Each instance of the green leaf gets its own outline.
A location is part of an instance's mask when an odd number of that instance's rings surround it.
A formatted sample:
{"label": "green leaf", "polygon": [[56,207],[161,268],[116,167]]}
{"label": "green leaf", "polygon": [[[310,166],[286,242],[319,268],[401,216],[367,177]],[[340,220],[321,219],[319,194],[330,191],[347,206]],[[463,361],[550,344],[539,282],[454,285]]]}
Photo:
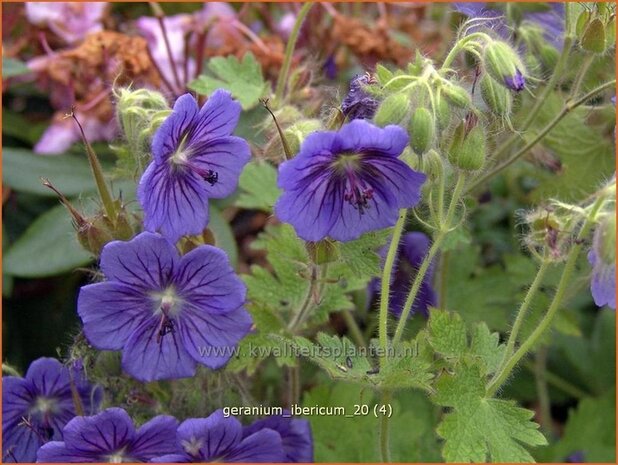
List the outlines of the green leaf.
{"label": "green leaf", "polygon": [[92,259],[91,255],[82,248],[78,241],[69,215],[64,206],[58,205],[37,218],[28,228],[9,248],[3,259],[3,272],[13,276],[30,278],[51,276],[70,271],[77,267],[88,264]]}
{"label": "green leaf", "polygon": [[368,278],[381,275],[382,269],[381,265],[382,261],[378,253],[379,249],[384,245],[391,234],[390,229],[376,232],[365,233],[358,239],[351,241],[341,243],[339,249],[342,261],[345,263],[353,275],[362,278]]}
{"label": "green leaf", "polygon": [[454,409],[443,417],[443,421],[438,427],[437,432],[444,440],[443,457],[448,462],[532,462],[533,458],[523,445],[534,446],[546,445],[547,441],[538,430],[538,424],[532,422],[533,412],[519,407],[511,401],[489,398],[485,397],[484,379],[479,366],[463,362],[454,374],[443,373],[436,385],[437,393],[433,400],[440,405]]}
{"label": "green leaf", "polygon": [[23,62],[19,60],[12,58],[8,58],[2,57],[2,75],[3,79],[17,76],[26,74],[31,72],[27,65]]}
{"label": "green leaf", "polygon": [[212,206],[209,206],[209,220],[208,227],[211,231],[215,239],[216,246],[223,249],[227,254],[232,264],[236,266],[238,259],[238,253],[236,241],[230,226],[228,222],[223,217],[220,211]]}
{"label": "green leaf", "polygon": [[271,213],[273,210],[273,206],[281,194],[281,192],[277,186],[277,169],[267,162],[253,161],[246,165],[239,179],[239,186],[241,191],[235,204],[241,208],[262,210]]}
{"label": "green leaf", "polygon": [[292,227],[286,224],[267,227],[265,232],[259,235],[252,245],[256,249],[265,250],[272,268],[272,272],[261,266],[252,266],[250,275],[243,276],[248,288],[248,299],[256,303],[271,308],[279,314],[285,314],[286,322],[303,306],[308,298],[310,322],[315,324],[325,322],[329,313],[347,309],[353,309],[353,305],[348,294],[352,291],[366,288],[368,279],[358,279],[353,276],[345,263],[333,263],[329,265],[326,277],[318,279],[316,286],[322,289],[318,300],[313,292],[309,295],[311,283],[311,272],[308,264],[310,260],[303,241],[297,237]]}
{"label": "green leaf", "polygon": [[[537,179],[539,184],[533,193],[533,200],[540,201],[552,197],[567,201],[581,200],[593,192],[605,181],[610,178],[615,170],[614,141],[612,137],[604,137],[600,129],[587,124],[588,110],[580,107],[570,113],[543,139],[542,145],[558,157],[562,165],[560,171],[555,173],[537,168],[530,171],[530,175]],[[542,129],[559,111],[564,103],[564,97],[558,94],[552,94],[544,104],[534,126]],[[534,133],[529,133],[528,137],[533,137]]]}
{"label": "green leaf", "polygon": [[25,118],[23,114],[11,111],[3,107],[2,112],[2,132],[3,136],[9,136],[25,142],[33,146],[40,138],[48,125],[45,123],[35,123]]}
{"label": "green leaf", "polygon": [[48,196],[56,196],[56,194],[41,184],[41,177],[48,178],[62,193],[68,197],[76,196],[84,192],[93,192],[96,188],[88,162],[85,156],[81,158],[73,156],[49,156],[37,155],[28,150],[9,147],[4,147],[2,152],[3,158],[3,180],[4,184],[18,191]]}
{"label": "green leaf", "polygon": [[207,95],[220,88],[228,90],[240,103],[245,111],[254,107],[258,102],[268,91],[268,84],[264,82],[261,67],[251,52],[247,52],[240,61],[234,56],[212,58],[208,63],[207,67],[214,76],[202,75],[187,85],[190,89],[200,94]]}
{"label": "green leaf", "polygon": [[435,309],[432,309],[430,315],[428,326],[430,336],[429,341],[434,350],[443,356],[447,359],[458,359],[466,351],[468,347],[466,325],[457,313],[451,313]]}
{"label": "green leaf", "polygon": [[500,338],[498,333],[491,333],[489,329],[485,323],[481,323],[476,325],[472,333],[472,338],[470,346],[470,350],[472,355],[479,358],[482,362],[485,369],[485,374],[491,374],[496,372],[503,358],[506,348],[505,344],[500,344]]}

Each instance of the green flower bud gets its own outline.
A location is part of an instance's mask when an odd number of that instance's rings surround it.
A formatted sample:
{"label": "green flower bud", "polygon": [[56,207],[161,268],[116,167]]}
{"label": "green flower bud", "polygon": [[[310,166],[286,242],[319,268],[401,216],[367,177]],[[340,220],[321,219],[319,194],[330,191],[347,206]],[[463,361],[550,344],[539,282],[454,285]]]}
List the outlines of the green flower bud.
{"label": "green flower bud", "polygon": [[507,89],[499,84],[489,75],[485,74],[481,79],[480,84],[481,95],[483,100],[489,109],[494,113],[501,116],[507,116],[511,113],[512,105],[512,95]]}
{"label": "green flower bud", "polygon": [[315,243],[310,241],[306,242],[306,248],[313,263],[320,265],[336,261],[339,257],[338,242],[328,239],[324,239]]}
{"label": "green flower bud", "polygon": [[385,126],[391,124],[400,124],[404,119],[406,117],[409,110],[409,100],[406,94],[400,93],[396,93],[385,98],[380,105],[374,117],[374,122],[379,126]]}
{"label": "green flower bud", "polygon": [[441,129],[445,129],[449,126],[451,118],[451,112],[447,100],[443,98],[439,98],[436,103],[436,114],[438,127]]}
{"label": "green flower bud", "polygon": [[598,17],[590,21],[580,37],[580,45],[584,50],[599,54],[604,53],[607,47],[607,42],[604,23]]}
{"label": "green flower bud", "polygon": [[576,25],[576,34],[580,37],[582,36],[586,28],[592,19],[592,12],[588,10],[583,10],[577,18]]}
{"label": "green flower bud", "polygon": [[454,84],[450,84],[442,87],[442,93],[448,102],[453,105],[457,107],[464,108],[468,108],[471,104],[471,98],[468,92],[462,87]]}
{"label": "green flower bud", "polygon": [[78,241],[83,248],[91,253],[95,256],[99,256],[102,249],[106,244],[114,240],[111,232],[108,228],[106,222],[102,216],[91,221],[87,221],[82,224],[77,226],[77,237]]}
{"label": "green flower bud", "polygon": [[298,153],[301,145],[305,138],[311,133],[321,129],[321,122],[316,119],[310,119],[308,120],[301,120],[285,129],[283,132],[289,147],[292,154]]}
{"label": "green flower bud", "polygon": [[483,56],[483,64],[486,71],[489,74],[500,84],[514,91],[520,91],[524,89],[525,85],[525,79],[524,74],[525,68],[520,58],[513,48],[505,42],[493,40],[485,45]]}
{"label": "green flower bud", "polygon": [[448,155],[449,162],[455,167],[465,171],[475,171],[481,169],[484,165],[486,154],[485,132],[482,126],[477,124],[473,128],[468,130],[465,122],[462,122],[456,130]]}
{"label": "green flower bud", "polygon": [[421,161],[420,171],[427,175],[432,182],[439,180],[444,174],[444,161],[442,156],[435,150],[432,149],[422,156]]}
{"label": "green flower bud", "polygon": [[140,162],[148,155],[151,138],[162,122],[169,114],[171,110],[164,96],[158,92],[146,89],[132,90],[128,88],[115,89],[116,103],[116,115],[128,146],[129,153]]}
{"label": "green flower bud", "polygon": [[418,107],[415,111],[410,121],[409,127],[409,131],[411,139],[411,146],[417,154],[421,155],[429,149],[433,142],[435,130],[435,125],[433,115],[431,111],[423,107]]}

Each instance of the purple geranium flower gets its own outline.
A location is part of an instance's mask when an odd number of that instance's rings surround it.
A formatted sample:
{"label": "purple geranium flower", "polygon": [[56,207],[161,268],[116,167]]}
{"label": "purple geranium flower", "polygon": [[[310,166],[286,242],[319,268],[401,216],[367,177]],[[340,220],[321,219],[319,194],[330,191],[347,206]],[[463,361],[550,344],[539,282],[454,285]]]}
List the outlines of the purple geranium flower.
{"label": "purple geranium flower", "polygon": [[54,358],[39,358],[31,364],[24,378],[13,376],[3,377],[2,396],[3,462],[33,462],[36,458],[36,452],[41,445],[50,440],[56,440],[62,438],[62,429],[76,414],[72,385],[79,398],[83,410],[88,414],[94,413],[100,404],[102,391],[87,383],[82,370],[75,368],[69,369]]}
{"label": "purple geranium flower", "polygon": [[64,427],[63,434],[64,440],[49,442],[39,449],[37,456],[37,462],[99,463],[104,462],[116,463],[129,462],[146,462],[158,456],[170,453],[176,449],[175,432],[178,423],[176,419],[170,416],[162,415],[154,418],[136,429],[131,419],[125,410],[118,408],[109,408],[95,416],[87,417],[77,417],[72,420]]}
{"label": "purple geranium flower", "polygon": [[156,132],[153,138],[152,147],[153,160],[144,173],[138,188],[138,196],[145,213],[144,223],[147,230],[160,232],[174,243],[183,235],[202,233],[208,222],[208,199],[226,197],[236,189],[240,173],[250,157],[250,150],[246,140],[231,135],[237,124],[241,108],[226,91],[216,90],[200,110],[194,97],[187,93],[176,100],[173,111]]}
{"label": "purple geranium flower", "polygon": [[298,235],[307,241],[316,241],[329,237],[336,240],[347,241],[355,239],[365,232],[393,226],[398,218],[399,209],[413,207],[420,199],[420,188],[426,176],[414,171],[398,158],[408,143],[408,136],[402,127],[391,125],[381,129],[363,120],[355,120],[335,132],[315,132],[305,139],[297,156],[279,166],[278,186],[284,190],[275,207],[276,214],[283,221],[293,225]]}
{"label": "purple geranium flower", "polygon": [[372,119],[378,107],[378,101],[367,93],[363,87],[371,83],[371,75],[366,73],[357,76],[351,80],[349,92],[344,99],[341,106],[342,113],[350,120],[361,119]]}
{"label": "purple geranium flower", "polygon": [[81,289],[78,299],[78,312],[83,322],[85,335],[94,346],[103,350],[123,350],[122,367],[138,380],[146,381],[194,376],[198,362],[214,369],[224,365],[233,354],[235,345],[247,334],[252,323],[249,315],[243,307],[247,289],[234,272],[225,253],[215,247],[203,245],[180,257],[175,246],[158,234],[144,232],[128,242],[114,241],[104,246],[101,256],[101,269],[108,281],[85,286]]}
{"label": "purple geranium flower", "polygon": [[[430,240],[423,232],[411,232],[404,234],[398,248],[397,255],[398,260],[391,278],[391,293],[389,299],[389,311],[396,316],[400,316],[405,302],[408,295],[413,277],[423,261],[430,247]],[[428,310],[430,306],[436,306],[437,297],[432,285],[435,263],[431,262],[412,307],[411,315],[418,313],[428,316]],[[373,279],[369,287],[370,301],[380,292],[380,283],[378,279]],[[384,248],[381,254],[385,260],[387,248]]]}
{"label": "purple geranium flower", "polygon": [[286,416],[280,415],[271,416],[265,419],[259,420],[244,428],[242,436],[246,438],[266,428],[272,430],[276,431],[280,434],[282,441],[284,456],[284,462],[295,463],[308,463],[313,462],[313,441],[310,423],[306,420],[302,419],[296,419],[289,417],[289,412],[285,412]]}
{"label": "purple geranium flower", "polygon": [[177,432],[177,447],[174,453],[156,458],[153,462],[172,462],[176,463],[195,462],[284,462],[284,454],[281,437],[278,432],[267,428],[263,428],[249,435],[243,435],[243,429],[241,423],[234,417],[225,417],[222,410],[217,410],[206,419],[188,419],[179,426]]}

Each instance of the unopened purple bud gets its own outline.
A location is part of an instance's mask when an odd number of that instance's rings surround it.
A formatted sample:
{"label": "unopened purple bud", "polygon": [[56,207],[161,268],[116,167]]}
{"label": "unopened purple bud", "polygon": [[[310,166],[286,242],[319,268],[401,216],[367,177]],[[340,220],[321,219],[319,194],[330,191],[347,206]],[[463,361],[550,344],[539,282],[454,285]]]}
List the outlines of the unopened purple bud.
{"label": "unopened purple bud", "polygon": [[350,83],[350,89],[343,101],[341,107],[342,112],[349,120],[360,119],[372,119],[378,107],[378,101],[366,92],[364,88],[367,85],[372,83],[372,77],[368,74],[356,76]]}
{"label": "unopened purple bud", "polygon": [[504,80],[506,86],[512,90],[519,92],[523,90],[525,86],[525,78],[521,72],[518,69],[515,74],[511,77],[505,77]]}

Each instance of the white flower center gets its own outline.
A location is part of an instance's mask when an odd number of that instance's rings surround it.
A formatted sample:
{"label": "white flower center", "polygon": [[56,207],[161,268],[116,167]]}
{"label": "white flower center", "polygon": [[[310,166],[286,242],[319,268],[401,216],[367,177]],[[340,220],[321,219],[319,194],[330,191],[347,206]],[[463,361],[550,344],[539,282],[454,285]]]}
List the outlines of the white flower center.
{"label": "white flower center", "polygon": [[176,292],[172,285],[161,292],[152,293],[152,297],[155,304],[154,316],[159,316],[164,315],[170,318],[177,316],[180,313],[181,305],[183,301]]}
{"label": "white flower center", "polygon": [[31,408],[31,413],[37,413],[43,415],[43,416],[49,413],[54,413],[57,409],[57,401],[54,399],[42,396],[36,397],[36,399]]}

